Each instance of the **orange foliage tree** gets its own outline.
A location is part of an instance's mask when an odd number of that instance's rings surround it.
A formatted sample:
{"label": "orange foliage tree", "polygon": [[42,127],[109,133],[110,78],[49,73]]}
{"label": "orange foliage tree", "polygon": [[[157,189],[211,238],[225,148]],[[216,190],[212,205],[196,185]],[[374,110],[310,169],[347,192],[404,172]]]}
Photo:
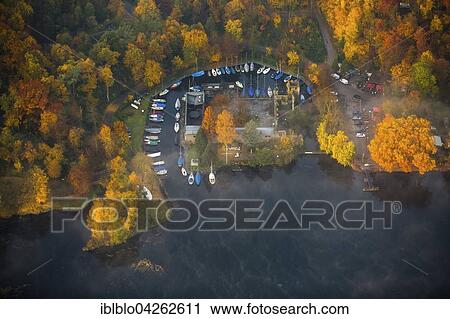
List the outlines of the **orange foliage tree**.
{"label": "orange foliage tree", "polygon": [[414,116],[395,118],[388,115],[377,127],[375,136],[371,141],[368,148],[373,160],[382,168],[389,172],[399,169],[405,172],[410,172],[416,169],[422,174],[435,168],[436,164],[432,156],[436,151],[430,131],[431,124],[428,120]]}

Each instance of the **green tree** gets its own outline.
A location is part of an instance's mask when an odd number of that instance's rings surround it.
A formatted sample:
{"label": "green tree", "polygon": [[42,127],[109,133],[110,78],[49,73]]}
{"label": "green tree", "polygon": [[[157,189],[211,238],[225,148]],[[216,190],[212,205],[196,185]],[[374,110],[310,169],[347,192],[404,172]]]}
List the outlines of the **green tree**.
{"label": "green tree", "polygon": [[252,154],[254,148],[258,146],[261,143],[262,139],[260,132],[257,129],[257,125],[255,121],[251,120],[245,125],[244,130],[241,136],[244,145],[250,148]]}

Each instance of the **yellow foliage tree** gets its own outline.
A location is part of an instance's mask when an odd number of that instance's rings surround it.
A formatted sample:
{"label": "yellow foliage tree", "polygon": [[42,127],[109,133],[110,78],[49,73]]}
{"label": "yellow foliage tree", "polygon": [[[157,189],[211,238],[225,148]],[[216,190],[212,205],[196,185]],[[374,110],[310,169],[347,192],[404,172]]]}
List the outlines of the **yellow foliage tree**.
{"label": "yellow foliage tree", "polygon": [[428,120],[414,116],[403,117],[398,119],[388,115],[377,127],[375,136],[371,141],[368,148],[373,160],[382,168],[389,172],[399,169],[404,172],[410,172],[417,169],[422,174],[435,168],[436,164],[432,156],[437,151],[434,145],[430,129],[431,126]]}
{"label": "yellow foliage tree", "polygon": [[314,63],[312,63],[308,66],[307,71],[307,75],[311,82],[317,85],[319,85],[319,73],[320,73],[318,65]]}
{"label": "yellow foliage tree", "polygon": [[151,59],[146,61],[145,74],[144,81],[148,88],[151,88],[160,83],[162,78],[164,74],[163,70],[160,64],[153,60]]}
{"label": "yellow foliage tree", "polygon": [[209,135],[213,134],[214,132],[215,123],[214,122],[214,114],[212,108],[209,106],[207,106],[205,110],[204,115],[201,126],[205,133],[206,133]]}
{"label": "yellow foliage tree", "polygon": [[104,124],[100,129],[100,131],[98,137],[102,144],[106,155],[108,156],[106,157],[110,157],[113,155],[114,149],[114,142],[112,136],[111,128],[108,126]]}
{"label": "yellow foliage tree", "polygon": [[225,28],[226,32],[230,33],[238,42],[241,42],[243,40],[242,37],[242,32],[243,32],[242,28],[242,24],[240,19],[235,19],[233,20],[228,20],[225,26]]}
{"label": "yellow foliage tree", "polygon": [[287,52],[288,61],[288,65],[292,66],[293,65],[298,65],[300,61],[300,57],[298,53],[295,51],[291,50]]}
{"label": "yellow foliage tree", "polygon": [[109,101],[109,89],[113,84],[114,83],[113,74],[111,69],[109,65],[106,65],[100,69],[99,74],[101,79],[105,85],[106,89],[106,93],[107,101]]}
{"label": "yellow foliage tree", "polygon": [[23,202],[18,212],[24,214],[29,213],[37,213],[41,211],[47,207],[49,197],[48,178],[43,170],[35,166],[28,172],[25,184],[23,188]]}
{"label": "yellow foliage tree", "polygon": [[47,111],[45,111],[41,113],[40,120],[40,124],[39,131],[45,135],[49,133],[51,128],[54,127],[58,120],[58,118],[57,114]]}
{"label": "yellow foliage tree", "polygon": [[69,142],[72,146],[73,148],[77,149],[81,147],[81,142],[84,131],[82,128],[74,127],[69,130]]}
{"label": "yellow foliage tree", "polygon": [[48,176],[52,178],[58,178],[61,174],[61,170],[62,162],[64,158],[63,153],[63,148],[60,144],[55,144],[52,148],[46,144],[43,143],[39,144],[39,152],[44,156],[44,164],[46,168]]}

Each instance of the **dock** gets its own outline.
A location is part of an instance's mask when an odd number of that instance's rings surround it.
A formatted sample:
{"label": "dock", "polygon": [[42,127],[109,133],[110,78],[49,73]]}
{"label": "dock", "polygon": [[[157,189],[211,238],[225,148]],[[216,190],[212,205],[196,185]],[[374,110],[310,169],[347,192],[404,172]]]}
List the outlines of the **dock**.
{"label": "dock", "polygon": [[364,184],[362,190],[365,192],[374,192],[379,191],[379,187],[374,185],[373,181],[373,177],[370,175],[370,171],[366,169],[363,170],[364,176]]}

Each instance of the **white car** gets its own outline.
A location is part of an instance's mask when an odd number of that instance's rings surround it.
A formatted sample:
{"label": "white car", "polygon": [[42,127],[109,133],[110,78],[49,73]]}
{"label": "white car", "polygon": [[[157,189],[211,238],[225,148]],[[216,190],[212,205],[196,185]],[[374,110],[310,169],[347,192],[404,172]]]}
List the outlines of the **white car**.
{"label": "white car", "polygon": [[338,95],[338,93],[334,91],[330,91],[329,93],[336,96]]}
{"label": "white car", "polygon": [[341,79],[340,78],[340,76],[336,73],[334,73],[330,75],[331,77],[337,80]]}
{"label": "white car", "polygon": [[366,137],[365,133],[356,133],[356,137],[359,138],[365,138]]}
{"label": "white car", "polygon": [[339,80],[342,84],[347,85],[349,84],[349,81],[347,79],[343,78]]}

